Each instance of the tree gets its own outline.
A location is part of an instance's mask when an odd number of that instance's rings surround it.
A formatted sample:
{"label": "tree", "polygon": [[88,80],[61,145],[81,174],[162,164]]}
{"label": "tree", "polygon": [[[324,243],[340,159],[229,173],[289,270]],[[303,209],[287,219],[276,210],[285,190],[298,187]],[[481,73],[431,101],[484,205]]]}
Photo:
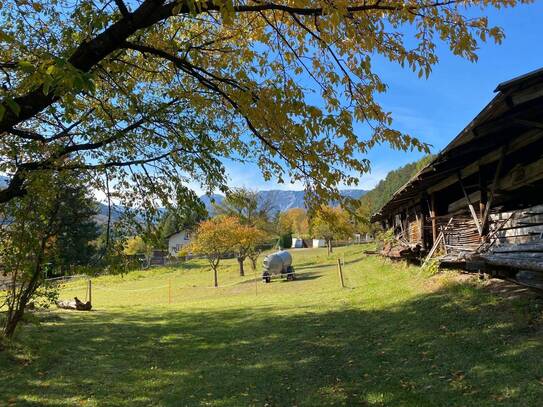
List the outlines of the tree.
{"label": "tree", "polygon": [[160,232],[160,239],[165,245],[168,237],[177,232],[184,230],[192,230],[197,227],[198,224],[207,217],[207,212],[203,204],[200,206],[185,208],[176,207],[166,212],[162,217],[158,225],[158,229]]}
{"label": "tree", "polygon": [[123,254],[127,256],[135,256],[143,253],[145,260],[145,267],[149,267],[152,255],[153,247],[140,236],[134,236],[126,241],[124,245]]}
{"label": "tree", "polygon": [[340,207],[332,207],[322,205],[324,206],[320,206],[311,220],[311,231],[315,238],[324,238],[327,244],[328,254],[332,253],[332,241],[336,239],[346,239],[351,237],[354,231],[350,216],[348,212]]}
{"label": "tree", "polygon": [[225,199],[219,204],[214,204],[215,212],[220,215],[225,215],[235,217],[240,223],[237,234],[235,252],[239,267],[240,276],[244,276],[244,262],[247,257],[250,257],[254,269],[255,268],[259,252],[256,247],[263,242],[266,236],[265,230],[271,229],[270,222],[270,215],[271,207],[269,202],[265,202],[259,203],[258,197],[258,193],[245,188],[235,188],[227,194]]}
{"label": "tree", "polygon": [[306,237],[309,233],[309,222],[306,210],[302,208],[291,208],[286,211],[281,213],[280,213],[278,221],[279,235],[289,234],[293,234],[298,237]]}
{"label": "tree", "polygon": [[99,236],[99,229],[94,217],[98,212],[94,196],[82,185],[60,185],[59,196],[63,210],[58,213],[58,217],[59,227],[55,250],[57,254],[54,265],[62,275],[70,273],[74,267],[88,265],[96,254],[96,248],[95,241]]}
{"label": "tree", "polygon": [[244,276],[244,262],[247,257],[251,259],[253,270],[256,270],[256,262],[260,253],[259,246],[266,240],[266,233],[254,226],[244,225],[240,224],[236,229],[233,239],[235,243],[234,250],[239,266],[240,276]]}
{"label": "tree", "polygon": [[218,268],[221,258],[234,251],[237,242],[235,240],[240,226],[239,222],[235,217],[225,216],[218,216],[211,219],[201,222],[197,229],[195,238],[188,249],[194,253],[204,255],[210,264],[214,277],[214,286],[218,288]]}
{"label": "tree", "polygon": [[[31,181],[28,185],[28,193],[16,201],[0,206],[0,261],[4,275],[9,276],[9,285],[5,291],[4,302],[0,307],[7,309],[2,324],[2,334],[7,337],[12,337],[18,324],[24,316],[26,306],[39,295],[48,265],[55,264],[55,260],[61,259],[60,263],[64,268],[79,263],[80,259],[63,254],[66,239],[74,241],[75,237],[69,236],[67,220],[81,215],[80,208],[73,208],[74,199],[66,199],[67,195],[81,189],[86,180],[63,174],[37,173],[32,175]],[[81,218],[78,222],[86,220]],[[39,195],[39,200],[34,198]]]}
{"label": "tree", "polygon": [[214,203],[215,213],[219,215],[225,215],[237,217],[241,224],[258,227],[262,230],[268,230],[271,228],[270,221],[272,214],[272,205],[270,201],[264,200],[259,200],[258,192],[245,188],[232,188],[227,194],[224,200],[220,203]]}
{"label": "tree", "polygon": [[[489,0],[335,1],[302,0],[295,2],[236,0],[169,0],[99,1],[35,0],[31,1],[6,0],[0,12],[0,173],[9,174],[9,185],[0,191],[0,204],[27,194],[32,173],[68,171],[87,172],[95,187],[117,195],[128,205],[151,208],[158,199],[168,203],[176,194],[194,202],[196,198],[186,183],[192,179],[210,191],[227,189],[222,158],[257,162],[266,179],[301,181],[306,186],[308,201],[339,199],[337,184],[355,185],[359,174],[369,170],[369,160],[358,158],[377,144],[388,143],[394,148],[427,150],[428,146],[417,139],[392,128],[392,115],[380,106],[375,95],[386,91],[387,85],[371,66],[374,56],[408,67],[421,76],[427,76],[437,62],[436,39],[448,45],[453,54],[475,61],[480,43],[490,39],[500,43],[504,35],[500,28],[489,26],[486,16],[476,16],[468,7],[490,6],[498,8],[531,1]],[[353,130],[353,122],[365,122],[371,131],[364,137]],[[317,93],[316,98],[306,98],[308,89]]]}
{"label": "tree", "polygon": [[407,183],[410,179],[433,159],[433,155],[428,155],[417,161],[411,163],[389,172],[385,178],[379,182],[375,188],[368,192],[360,198],[359,202],[355,204],[355,213],[354,218],[356,225],[360,232],[373,234],[377,231],[379,227],[371,222],[371,216],[381,209],[381,208],[393,195],[397,190]]}

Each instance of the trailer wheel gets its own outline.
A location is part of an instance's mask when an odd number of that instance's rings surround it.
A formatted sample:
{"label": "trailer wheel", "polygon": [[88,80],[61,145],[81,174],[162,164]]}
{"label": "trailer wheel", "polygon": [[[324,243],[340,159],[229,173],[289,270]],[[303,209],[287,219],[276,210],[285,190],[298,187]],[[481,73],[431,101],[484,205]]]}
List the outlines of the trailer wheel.
{"label": "trailer wheel", "polygon": [[265,272],[262,277],[264,283],[270,283],[271,281],[271,277],[269,273]]}

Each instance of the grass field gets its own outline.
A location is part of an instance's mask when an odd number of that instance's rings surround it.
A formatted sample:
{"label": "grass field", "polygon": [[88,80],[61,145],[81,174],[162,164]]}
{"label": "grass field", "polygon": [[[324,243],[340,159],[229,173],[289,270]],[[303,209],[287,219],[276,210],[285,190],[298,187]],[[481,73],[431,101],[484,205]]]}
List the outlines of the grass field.
{"label": "grass field", "polygon": [[[212,289],[212,274],[202,260],[194,260],[178,268],[134,272],[124,276],[99,277],[93,280],[93,312],[59,311],[35,314],[31,319],[41,321],[39,325],[28,321],[18,332],[15,345],[0,353],[0,405],[89,406],[453,406],[540,406],[543,402],[543,335],[539,319],[541,312],[538,301],[528,298],[512,299],[493,293],[476,280],[461,280],[452,273],[428,279],[419,269],[390,264],[376,257],[365,257],[360,246],[339,249],[329,258],[324,248],[293,251],[294,264],[300,277],[292,283],[278,280],[265,286],[252,274],[240,279],[233,261],[227,261],[219,274],[220,289]],[[338,256],[345,259],[346,289],[340,289],[335,263]],[[65,288],[61,297],[85,296],[83,280]]]}

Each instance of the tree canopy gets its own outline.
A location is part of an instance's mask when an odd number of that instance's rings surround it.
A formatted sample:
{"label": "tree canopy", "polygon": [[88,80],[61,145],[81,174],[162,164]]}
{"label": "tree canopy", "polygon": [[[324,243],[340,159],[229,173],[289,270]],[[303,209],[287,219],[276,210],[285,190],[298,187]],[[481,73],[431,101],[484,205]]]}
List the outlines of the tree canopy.
{"label": "tree canopy", "polygon": [[433,159],[433,155],[428,155],[419,160],[405,165],[389,172],[384,179],[379,182],[375,187],[360,198],[358,211],[359,215],[363,215],[368,218],[379,210],[392,197],[394,193],[404,185],[419,171]]}
{"label": "tree canopy", "polygon": [[[380,106],[375,95],[388,89],[385,82],[372,67],[372,59],[377,55],[415,71],[420,76],[427,76],[437,62],[436,41],[446,43],[452,53],[474,61],[480,43],[490,39],[500,43],[504,32],[468,8],[513,6],[530,0],[477,0],[343,1],[299,0],[277,1],[227,0],[113,0],[5,0],[0,12],[0,172],[9,175],[9,187],[0,190],[0,204],[28,193],[35,172],[85,172],[92,176],[94,188],[117,192],[125,203],[154,209],[156,200],[194,202],[196,198],[189,185],[195,181],[208,191],[228,189],[223,159],[257,162],[265,179],[304,182],[310,203],[317,194],[324,199],[337,198],[337,184],[353,185],[370,164],[363,155],[376,144],[389,143],[393,148],[426,150],[428,146],[416,138],[393,129],[392,115]],[[365,122],[368,133],[356,134],[352,123]]]}
{"label": "tree canopy", "polygon": [[353,237],[354,229],[349,212],[340,207],[332,207],[323,205],[317,209],[311,218],[311,232],[315,238],[326,240],[329,254],[332,250],[332,240],[343,239],[348,239]]}
{"label": "tree canopy", "polygon": [[308,237],[309,233],[309,219],[306,210],[302,208],[291,208],[286,211],[279,214],[278,221],[278,235],[293,234],[297,237]]}
{"label": "tree canopy", "polygon": [[204,221],[199,224],[195,238],[185,250],[205,256],[213,270],[215,287],[218,287],[218,268],[221,258],[234,251],[238,242],[237,237],[241,226],[238,219],[234,217],[221,215]]}

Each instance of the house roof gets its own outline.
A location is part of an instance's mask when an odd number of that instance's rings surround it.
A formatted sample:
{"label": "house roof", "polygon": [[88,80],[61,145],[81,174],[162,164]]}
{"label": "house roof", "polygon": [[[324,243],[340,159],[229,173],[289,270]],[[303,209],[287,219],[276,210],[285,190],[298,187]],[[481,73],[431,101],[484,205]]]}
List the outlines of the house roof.
{"label": "house roof", "polygon": [[165,236],[166,239],[168,239],[175,235],[180,233],[185,232],[188,230],[186,229],[181,229],[183,230],[178,230],[170,234]]}
{"label": "house roof", "polygon": [[412,177],[408,182],[395,192],[391,198],[377,213],[372,216],[372,221],[378,221],[423,193],[426,189],[453,174],[466,165],[477,160],[483,153],[496,146],[499,141],[512,137],[526,131],[527,127],[538,127],[541,114],[543,95],[543,68],[498,84],[496,90],[497,94],[469,124],[428,164]]}

